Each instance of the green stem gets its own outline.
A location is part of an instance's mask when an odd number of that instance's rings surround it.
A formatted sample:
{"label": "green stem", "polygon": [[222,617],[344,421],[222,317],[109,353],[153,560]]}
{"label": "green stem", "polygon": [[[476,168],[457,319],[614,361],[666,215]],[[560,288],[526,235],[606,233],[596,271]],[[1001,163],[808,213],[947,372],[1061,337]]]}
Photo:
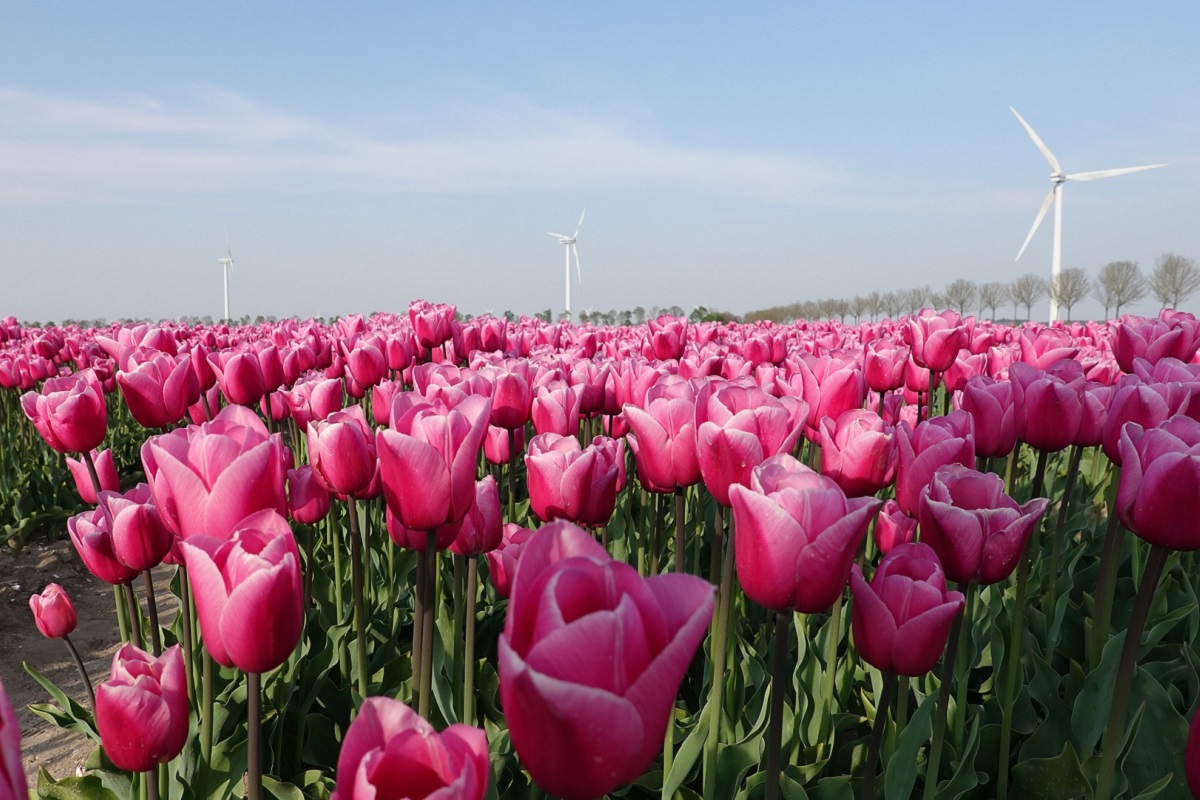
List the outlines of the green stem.
{"label": "green stem", "polygon": [[421,701],[421,689],[423,685],[422,669],[424,665],[423,648],[423,637],[425,597],[425,585],[428,578],[426,573],[427,567],[427,562],[422,552],[417,552],[416,584],[413,594],[414,609],[413,616],[413,632],[411,648],[412,680],[412,696],[411,707],[419,708]]}
{"label": "green stem", "polygon": [[422,681],[418,712],[423,718],[428,719],[432,700],[433,659],[436,597],[435,592],[437,569],[436,529],[431,529],[426,532],[425,550],[423,557],[426,563],[425,590],[422,629],[422,664],[421,677]]}
{"label": "green stem", "polygon": [[452,553],[450,557],[452,565],[452,610],[454,635],[452,641],[451,663],[453,667],[453,677],[454,707],[459,715],[459,721],[463,721],[464,702],[465,698],[464,693],[463,652],[465,645],[466,612],[465,607],[465,566],[466,556]]}
{"label": "green stem", "polygon": [[214,663],[211,655],[205,647],[203,656],[202,685],[201,734],[201,741],[202,757],[206,765],[212,765],[214,694]]}
{"label": "green stem", "polygon": [[833,715],[836,705],[835,701],[837,658],[843,601],[843,596],[839,595],[832,607],[827,636],[824,647],[824,662],[823,687],[825,707],[823,722],[823,730],[819,747],[819,753],[832,752],[835,733],[833,723]]}
{"label": "green stem", "polygon": [[333,522],[333,513],[326,517],[327,532],[333,552],[334,578],[334,588],[336,615],[336,620],[339,625],[344,618],[345,607],[343,586],[344,580],[344,574],[342,560],[342,548],[343,542],[340,533],[340,527]]}
{"label": "green stem", "polygon": [[248,708],[247,717],[248,733],[247,748],[246,797],[250,800],[262,800],[261,729],[261,676],[258,672],[247,673],[247,694]]}
{"label": "green stem", "polygon": [[94,719],[96,714],[94,689],[80,655],[68,636],[64,635],[62,638],[70,653],[72,659],[83,681],[87,691],[89,702]]}
{"label": "green stem", "polygon": [[463,694],[463,722],[468,725],[474,725],[475,697],[474,680],[476,641],[476,599],[478,588],[478,555],[468,556],[467,567],[466,617]]}
{"label": "green stem", "polygon": [[956,684],[957,689],[956,708],[953,729],[953,739],[956,748],[960,751],[964,740],[965,724],[968,708],[968,696],[970,680],[970,673],[974,660],[972,628],[974,619],[974,606],[977,595],[976,584],[969,583],[961,587],[965,597],[962,619],[963,633],[959,638],[959,652],[957,657]]}
{"label": "green stem", "polygon": [[703,796],[710,799],[716,796],[716,773],[720,728],[723,714],[726,656],[728,644],[729,611],[733,580],[734,554],[732,548],[734,529],[730,526],[728,538],[723,536],[724,524],[724,508],[717,503],[715,513],[713,555],[714,571],[720,563],[721,577],[718,591],[717,610],[712,623],[712,673],[710,689],[710,710],[709,725],[704,746],[703,767]]}
{"label": "green stem", "polygon": [[937,374],[933,370],[929,370],[929,390],[927,400],[927,409],[926,420],[931,419],[934,415],[934,406],[937,381]]}
{"label": "green stem", "polygon": [[140,613],[138,603],[132,587],[132,583],[126,583],[122,585],[122,590],[125,595],[126,606],[129,617],[130,623],[131,642],[139,648],[142,648],[144,643],[142,637]]}
{"label": "green stem", "polygon": [[653,536],[649,560],[648,575],[657,575],[659,571],[659,560],[661,548],[661,540],[663,521],[662,495],[654,492],[653,523]]}
{"label": "green stem", "polygon": [[178,567],[178,574],[180,589],[179,614],[182,627],[182,642],[184,657],[187,690],[189,701],[193,701],[197,698],[194,656],[194,650],[192,620],[193,614],[191,595],[187,574],[186,566],[181,563]]}
{"label": "green stem", "polygon": [[516,514],[515,509],[516,505],[515,480],[517,455],[516,448],[516,429],[509,429],[507,433],[508,437],[510,459],[506,467],[508,495],[507,499],[508,511],[507,522],[516,523]]}
{"label": "green stem", "polygon": [[130,642],[130,634],[129,623],[123,591],[119,585],[114,584],[113,589],[117,619],[122,642]]}
{"label": "green stem", "polygon": [[963,627],[963,621],[961,613],[955,618],[947,645],[940,675],[940,683],[928,761],[927,765],[923,795],[924,800],[933,800],[938,785],[941,757],[944,741],[949,701],[952,689],[959,638]]}
{"label": "green stem", "polygon": [[367,649],[368,622],[366,618],[364,588],[363,550],[355,498],[351,496],[346,500],[350,522],[352,585],[354,605],[354,624],[356,635],[356,669],[359,698],[365,699],[368,695],[368,672]]}
{"label": "green stem", "polygon": [[159,800],[158,782],[157,775],[157,766],[143,773],[143,784],[147,800]]}
{"label": "green stem", "polygon": [[[1096,669],[1100,662],[1104,647],[1108,642],[1116,575],[1120,560],[1121,544],[1124,530],[1115,508],[1115,502],[1110,502],[1108,519],[1100,556],[1094,603],[1096,607],[1091,629],[1091,639],[1089,651],[1089,671]],[[1115,482],[1112,492],[1115,498]]]}
{"label": "green stem", "polygon": [[1069,511],[1071,497],[1079,471],[1083,450],[1080,445],[1074,445],[1071,452],[1068,469],[1065,480],[1052,541],[1051,566],[1049,573],[1049,582],[1044,612],[1047,619],[1053,619],[1054,611],[1057,599],[1057,581],[1061,559],[1062,543]]}
{"label": "green stem", "polygon": [[685,572],[686,561],[685,538],[685,502],[684,491],[682,487],[676,487],[674,495],[675,499],[675,573],[681,573]]}
{"label": "green stem", "polygon": [[767,740],[766,789],[766,800],[777,800],[782,766],[782,750],[783,702],[786,691],[789,620],[790,615],[779,611],[775,614],[774,649],[772,674],[770,715]]}
{"label": "green stem", "polygon": [[883,733],[886,728],[889,707],[897,685],[897,677],[896,673],[889,671],[884,673],[882,689],[876,709],[863,777],[860,797],[864,800],[874,800],[874,786]]}
{"label": "green stem", "polygon": [[1123,744],[1128,706],[1141,638],[1164,565],[1170,551],[1158,545],[1152,545],[1145,567],[1127,629],[1115,682],[1111,708],[1103,740],[1101,768],[1097,786],[1096,800],[1108,800],[1111,794],[1117,755]]}
{"label": "green stem", "polygon": [[156,657],[161,656],[162,650],[161,636],[155,591],[151,571],[146,569],[143,573],[147,601],[148,617],[153,652]]}

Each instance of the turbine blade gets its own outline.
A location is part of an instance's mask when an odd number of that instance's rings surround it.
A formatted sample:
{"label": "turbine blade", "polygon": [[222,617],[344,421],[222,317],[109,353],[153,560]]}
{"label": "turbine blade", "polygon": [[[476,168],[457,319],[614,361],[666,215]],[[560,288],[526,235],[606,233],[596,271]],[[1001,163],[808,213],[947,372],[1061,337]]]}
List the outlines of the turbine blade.
{"label": "turbine blade", "polygon": [[573,237],[577,236],[582,225],[586,212],[586,208],[584,208],[574,233]]}
{"label": "turbine blade", "polygon": [[547,235],[561,239],[569,238],[562,234],[550,232],[547,232]]}
{"label": "turbine blade", "polygon": [[1045,217],[1054,201],[1054,189],[1052,189],[1046,196],[1042,204],[1031,228],[1017,255],[1015,260],[1019,260],[1028,245]]}
{"label": "turbine blade", "polygon": [[1016,117],[1026,131],[1049,164],[1054,172],[1061,173],[1062,171],[1058,161],[1054,155],[1036,133],[1026,120],[1010,105],[1010,110]]}
{"label": "turbine blade", "polygon": [[1167,164],[1156,164],[1143,166],[1094,171],[1074,174],[1065,176],[1067,180],[1078,181],[1088,181],[1111,177],[1164,167]]}
{"label": "turbine blade", "polygon": [[574,255],[576,268],[577,272],[577,277],[580,283],[582,282],[580,262],[577,247],[573,242],[571,245],[571,249]]}

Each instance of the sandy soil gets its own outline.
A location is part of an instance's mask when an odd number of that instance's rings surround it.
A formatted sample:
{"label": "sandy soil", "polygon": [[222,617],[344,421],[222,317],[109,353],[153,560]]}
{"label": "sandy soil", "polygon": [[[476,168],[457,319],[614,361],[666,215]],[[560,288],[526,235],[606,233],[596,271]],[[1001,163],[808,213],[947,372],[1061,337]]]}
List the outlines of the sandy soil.
{"label": "sandy soil", "polygon": [[[94,686],[106,679],[119,639],[112,587],[92,576],[83,565],[66,537],[56,543],[32,543],[17,555],[0,548],[0,674],[21,726],[23,765],[32,788],[40,767],[45,767],[55,779],[75,774],[84,764],[94,745],[82,735],[61,729],[31,713],[28,704],[51,702],[45,690],[24,671],[23,662],[31,663],[79,703],[87,706],[86,690],[63,641],[44,638],[35,627],[28,603],[30,595],[41,591],[47,583],[56,582],[63,586],[76,606],[80,624],[70,638],[79,651]],[[156,588],[162,621],[166,624],[174,615],[174,598],[164,590],[170,572],[156,573]]]}

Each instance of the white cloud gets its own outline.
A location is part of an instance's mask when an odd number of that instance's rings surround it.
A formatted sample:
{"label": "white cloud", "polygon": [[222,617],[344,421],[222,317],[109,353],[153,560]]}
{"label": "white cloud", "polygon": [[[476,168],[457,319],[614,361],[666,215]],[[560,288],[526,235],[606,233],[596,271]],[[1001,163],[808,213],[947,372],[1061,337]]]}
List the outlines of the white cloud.
{"label": "white cloud", "polygon": [[118,200],[147,193],[162,195],[235,191],[286,192],[331,191],[370,192],[493,192],[570,189],[684,189],[719,196],[752,197],[784,202],[827,202],[831,192],[848,190],[852,178],[842,169],[814,158],[787,153],[698,146],[641,133],[624,121],[572,114],[510,98],[451,123],[443,119],[405,119],[401,128],[425,130],[420,135],[394,133],[382,125],[356,125],[274,108],[237,93],[212,89],[169,101],[140,94],[96,99],[47,95],[22,88],[0,89],[0,201],[15,202],[50,199]]}

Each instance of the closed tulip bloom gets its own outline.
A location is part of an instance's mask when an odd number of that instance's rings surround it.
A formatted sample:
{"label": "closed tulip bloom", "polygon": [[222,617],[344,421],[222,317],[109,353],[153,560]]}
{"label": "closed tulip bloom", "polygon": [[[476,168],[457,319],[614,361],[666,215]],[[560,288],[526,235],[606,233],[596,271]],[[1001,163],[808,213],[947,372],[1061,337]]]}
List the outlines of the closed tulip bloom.
{"label": "closed tulip bloom", "polygon": [[354,346],[346,355],[346,361],[348,373],[360,386],[369,387],[376,385],[386,376],[388,367],[382,343],[374,338],[364,338],[357,341]]}
{"label": "closed tulip bloom", "polygon": [[867,388],[857,356],[839,353],[819,357],[803,354],[797,364],[798,370],[803,377],[804,392],[803,399],[809,404],[810,410],[807,420],[808,435],[811,441],[818,441],[821,420],[825,418],[837,420],[844,412],[861,408],[865,399]]}
{"label": "closed tulip bloom", "polygon": [[765,607],[780,612],[792,610],[813,614],[831,607],[846,585],[851,564],[871,519],[882,503],[874,498],[848,498],[833,480],[816,473],[786,454],[769,458],[753,471],[750,488],[735,485],[730,492],[737,535],[734,540],[738,578],[748,598]]}
{"label": "closed tulip bloom", "polygon": [[1006,579],[1016,566],[1027,541],[1049,504],[1047,498],[1035,498],[1021,505],[1004,493],[1004,480],[992,473],[982,473],[959,464],[948,464],[938,469],[922,496],[919,516],[921,541],[931,546],[938,555],[947,576],[958,583],[992,584]]}
{"label": "closed tulip bloom", "polygon": [[706,487],[717,501],[726,506],[731,505],[729,492],[732,485],[749,485],[752,469],[770,456],[793,451],[808,416],[808,404],[793,397],[773,398],[757,387],[731,382],[710,382],[701,387],[696,400],[697,450],[701,473]]}
{"label": "closed tulip bloom", "polygon": [[486,735],[482,729],[460,724],[451,725],[441,733],[402,702],[386,697],[370,697],[365,699],[359,712],[348,729],[338,757],[335,789],[331,800],[375,800],[385,798],[407,798],[413,800],[482,800],[490,783],[490,756]]}
{"label": "closed tulip bloom", "polygon": [[1035,332],[1027,330],[1022,331],[1018,340],[1020,347],[1022,361],[1035,369],[1045,369],[1063,359],[1074,359],[1081,349],[1068,331],[1056,328],[1041,328]]}
{"label": "closed tulip bloom", "polygon": [[648,333],[646,338],[648,351],[647,356],[660,360],[677,360],[682,357],[686,343],[688,326],[688,318],[663,315],[647,322]]}
{"label": "closed tulip bloom", "polygon": [[181,543],[205,647],[216,662],[228,667],[236,667],[246,672],[264,673],[282,664],[297,646],[303,622],[302,580],[299,554],[295,539],[286,519],[272,509],[258,512],[243,520],[228,539],[206,536],[194,536]]}
{"label": "closed tulip bloom", "polygon": [[914,429],[905,421],[897,426],[897,441],[899,456],[896,486],[896,500],[903,511],[910,516],[918,516],[921,493],[930,482],[937,469],[947,464],[955,463],[974,467],[975,449],[971,418],[963,411],[959,410],[945,416],[933,418],[920,423]]}
{"label": "closed tulip bloom", "polygon": [[917,536],[917,519],[909,516],[902,511],[895,499],[888,499],[883,505],[877,518],[874,530],[875,541],[880,551],[886,555],[897,546],[904,543],[915,541]]}
{"label": "closed tulip bloom", "polygon": [[331,507],[331,494],[316,477],[310,465],[304,465],[297,469],[287,471],[288,507],[292,519],[300,524],[313,525],[326,517]]}
{"label": "closed tulip bloom", "polygon": [[[85,461],[67,456],[65,460],[81,499],[88,504],[95,505],[97,501],[96,489]],[[119,479],[115,466],[111,449],[100,450],[92,450],[91,454],[99,479],[101,491],[119,491]]]}
{"label": "closed tulip bloom", "polygon": [[1008,455],[1015,448],[1016,438],[1014,399],[1012,384],[1007,381],[997,381],[986,376],[976,376],[968,381],[963,389],[960,408],[970,416],[973,424],[976,456],[994,458]]}
{"label": "closed tulip bloom", "polygon": [[864,378],[870,390],[876,392],[892,391],[903,386],[905,367],[909,359],[909,347],[887,339],[876,339],[867,343],[864,352]]}
{"label": "closed tulip bloom", "polygon": [[28,800],[27,784],[23,769],[21,754],[21,733],[17,717],[6,692],[2,680],[0,680],[0,796],[8,800]]}
{"label": "closed tulip bloom", "polygon": [[200,385],[188,359],[182,358],[177,361],[173,357],[161,355],[130,365],[130,369],[117,373],[116,382],[131,414],[138,423],[147,428],[157,428],[172,424],[184,417],[188,407],[199,400]]}
{"label": "closed tulip bloom", "polygon": [[615,442],[603,436],[604,441],[582,448],[574,437],[547,433],[536,436],[531,440],[525,459],[528,475],[528,487],[532,511],[543,521],[562,519],[586,525],[607,525],[614,509],[619,475]]}
{"label": "closed tulip bloom", "polygon": [[515,370],[497,370],[490,376],[493,386],[491,416],[491,424],[499,428],[510,429],[522,428],[531,418],[533,395],[531,387],[525,375]]}
{"label": "closed tulip bloom", "polygon": [[1105,453],[1116,465],[1121,466],[1120,442],[1121,430],[1127,422],[1135,423],[1146,429],[1156,427],[1171,416],[1175,410],[1193,393],[1180,384],[1146,384],[1131,376],[1121,380],[1110,395],[1102,435],[1102,445]]}
{"label": "closed tulip bloom", "polygon": [[986,375],[988,357],[986,353],[978,354],[971,354],[964,349],[943,375],[943,384],[947,392],[956,392],[961,391],[969,380],[977,376]]}
{"label": "closed tulip bloom", "polygon": [[488,571],[493,585],[498,595],[503,598],[509,598],[512,584],[515,579],[520,554],[526,542],[534,535],[534,531],[520,526],[515,523],[506,523],[503,527],[501,544],[495,549],[484,554],[488,563]]}
{"label": "closed tulip bloom", "polygon": [[153,502],[148,484],[140,483],[125,494],[102,492],[101,499],[106,505],[112,520],[111,536],[114,555],[119,561],[135,571],[141,572],[152,568],[162,563],[174,544],[174,538],[163,522]]}
{"label": "closed tulip bloom", "polygon": [[714,605],[713,586],[695,576],[675,574],[641,578],[631,566],[613,559],[585,532],[564,522],[545,526],[524,545],[499,647],[500,693],[513,745],[538,786],[549,794],[569,800],[597,798],[639,777],[658,755],[680,683],[711,619]]}
{"label": "closed tulip bloom", "polygon": [[1065,375],[1035,369],[1019,361],[1010,367],[1010,377],[1014,387],[1015,423],[1018,438],[1038,450],[1053,452],[1063,449],[1070,445],[1078,433],[1083,418],[1082,391],[1086,382],[1079,367],[1076,375]]}
{"label": "closed tulip bloom", "polygon": [[391,429],[377,431],[376,445],[379,456],[383,492],[389,507],[405,526],[414,530],[427,531],[458,520],[467,513],[474,501],[476,464],[489,419],[490,399],[475,395],[470,396],[453,409],[424,401],[418,396],[403,393],[395,398],[391,415]]}
{"label": "closed tulip bloom", "polygon": [[120,769],[143,773],[178,756],[188,738],[189,707],[183,658],[179,645],[172,646],[157,658],[131,644],[126,644],[114,654],[109,680],[96,688],[96,721],[105,755]]}
{"label": "closed tulip bloom", "polygon": [[695,393],[689,382],[683,381],[681,385],[688,388],[675,397],[661,396],[648,399],[645,409],[632,405],[626,405],[623,412],[631,430],[628,440],[636,461],[639,478],[644,486],[653,491],[668,492],[697,483],[700,479],[700,468],[697,451],[695,412]]}
{"label": "closed tulip bloom", "polygon": [[[283,395],[291,410],[291,414],[298,428],[304,432],[310,422],[324,420],[330,415],[342,409],[344,397],[343,382],[339,379],[309,379],[303,380]],[[390,406],[390,394],[385,405]],[[381,404],[376,401],[375,408]]]}
{"label": "closed tulip bloom", "polygon": [[564,381],[554,381],[550,385],[539,388],[535,391],[531,409],[531,417],[536,434],[555,433],[566,436],[573,436],[579,431],[581,387],[572,387]]}
{"label": "closed tulip bloom", "polygon": [[868,584],[857,564],[853,565],[850,580],[853,598],[852,609],[852,626],[855,648],[863,660],[880,670],[917,678],[933,669],[945,648],[952,623],[966,602],[963,593],[947,590],[945,575],[933,549],[922,543],[901,544],[885,556]]}
{"label": "closed tulip bloom", "polygon": [[70,539],[85,566],[94,576],[108,583],[115,585],[128,583],[138,575],[138,571],[130,568],[116,557],[109,519],[102,508],[98,508],[75,515],[67,520],[67,526]]}
{"label": "closed tulip bloom", "polygon": [[1117,515],[1128,529],[1152,544],[1174,550],[1188,551],[1200,549],[1200,527],[1196,526],[1197,504],[1200,499],[1200,422],[1178,414],[1154,428],[1146,429],[1135,423],[1127,423],[1121,432],[1120,449],[1122,467],[1116,501]]}
{"label": "closed tulip bloom", "polygon": [[1112,387],[1088,381],[1083,384],[1080,396],[1081,410],[1081,418],[1079,427],[1071,444],[1081,447],[1096,447],[1102,444],[1108,404],[1112,391]]}
{"label": "closed tulip bloom", "polygon": [[920,314],[905,317],[901,331],[905,341],[911,348],[911,359],[916,365],[938,373],[944,372],[953,364],[959,353],[969,343],[969,331],[955,311],[944,311],[939,314],[925,308]]}
{"label": "closed tulip bloom", "polygon": [[309,459],[317,477],[328,490],[342,497],[356,495],[368,486],[377,469],[377,459],[373,432],[360,406],[354,405],[342,411],[336,412],[322,421],[310,422],[307,435]]}
{"label": "closed tulip bloom", "polygon": [[141,456],[156,505],[165,524],[178,537],[185,539],[201,534],[226,539],[242,519],[259,510],[272,509],[283,515],[287,511],[285,487],[286,470],[292,466],[279,434],[270,434],[256,414],[242,406],[227,406],[210,422],[149,438],[142,447]]}
{"label": "closed tulip bloom", "polygon": [[63,588],[58,583],[51,583],[39,594],[31,595],[29,603],[37,629],[47,638],[60,638],[68,635],[75,630],[78,621],[75,606]]}
{"label": "closed tulip bloom", "polygon": [[[484,440],[483,449],[486,460],[490,463],[496,465],[508,464],[512,460],[509,437],[510,431],[493,425],[489,425]],[[517,454],[523,453],[525,447],[525,427],[518,427],[512,431],[515,435],[515,443]]]}
{"label": "closed tulip bloom", "polygon": [[1191,314],[1179,314],[1167,315],[1163,313],[1157,318],[1147,318],[1124,315],[1114,327],[1113,351],[1119,366],[1126,373],[1134,372],[1134,359],[1144,359],[1152,364],[1166,358],[1174,358],[1188,363],[1200,349],[1200,325]]}
{"label": "closed tulip bloom", "polygon": [[254,406],[259,402],[267,391],[260,361],[254,352],[240,352],[232,354],[215,354],[210,359],[222,393],[230,404],[246,406]]}
{"label": "closed tulip bloom", "polygon": [[849,497],[871,496],[893,481],[898,461],[898,453],[893,430],[878,414],[870,410],[856,409],[843,412],[835,421],[827,417],[821,420],[820,433],[822,473],[832,478]]}
{"label": "closed tulip bloom", "polygon": [[39,393],[31,391],[21,396],[22,410],[33,423],[40,436],[53,449],[62,453],[83,453],[99,447],[105,437],[107,428],[107,413],[103,389],[95,372],[89,368],[69,376],[47,379]]}
{"label": "closed tulip bloom", "polygon": [[422,300],[410,302],[409,311],[409,320],[418,343],[425,348],[434,348],[451,339],[453,335],[453,324],[457,311],[456,306],[443,304],[432,304]]}
{"label": "closed tulip bloom", "polygon": [[455,554],[471,556],[492,551],[501,544],[503,527],[498,488],[495,479],[489,475],[476,483],[475,502],[470,510],[459,522],[450,524],[455,530],[453,543],[449,547]]}

